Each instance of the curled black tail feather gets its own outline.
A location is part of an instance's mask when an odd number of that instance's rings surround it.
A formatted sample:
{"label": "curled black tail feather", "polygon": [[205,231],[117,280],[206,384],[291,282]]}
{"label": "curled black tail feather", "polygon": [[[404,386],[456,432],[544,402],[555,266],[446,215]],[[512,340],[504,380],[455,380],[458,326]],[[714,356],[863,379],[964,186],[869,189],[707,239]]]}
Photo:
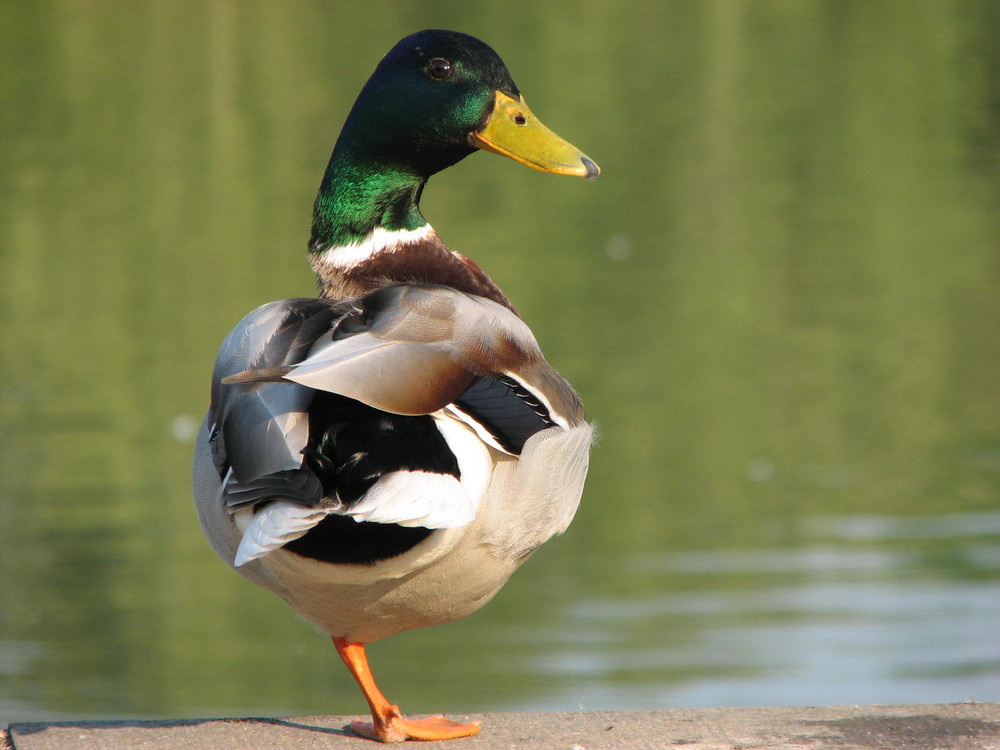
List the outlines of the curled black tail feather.
{"label": "curled black tail feather", "polygon": [[322,484],[324,496],[336,498],[347,507],[356,502],[382,475],[402,470],[449,474],[459,479],[460,473],[457,460],[431,418],[427,416],[405,416],[385,413],[345,397],[318,391],[310,407],[310,441],[303,452],[306,463]]}

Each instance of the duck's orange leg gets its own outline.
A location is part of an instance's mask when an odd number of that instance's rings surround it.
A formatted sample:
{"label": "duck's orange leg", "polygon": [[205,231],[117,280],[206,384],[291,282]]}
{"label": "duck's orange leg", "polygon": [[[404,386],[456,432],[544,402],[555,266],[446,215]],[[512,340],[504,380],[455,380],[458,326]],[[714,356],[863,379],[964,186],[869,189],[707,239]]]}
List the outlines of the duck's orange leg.
{"label": "duck's orange leg", "polygon": [[355,643],[343,638],[333,637],[333,641],[338,653],[362,690],[369,704],[373,721],[369,723],[356,718],[351,724],[352,731],[362,736],[383,742],[397,742],[410,739],[421,740],[435,740],[452,739],[474,735],[480,731],[480,722],[464,724],[453,721],[441,715],[432,716],[422,719],[412,719],[404,717],[397,706],[391,704],[377,687],[368,663],[363,643]]}

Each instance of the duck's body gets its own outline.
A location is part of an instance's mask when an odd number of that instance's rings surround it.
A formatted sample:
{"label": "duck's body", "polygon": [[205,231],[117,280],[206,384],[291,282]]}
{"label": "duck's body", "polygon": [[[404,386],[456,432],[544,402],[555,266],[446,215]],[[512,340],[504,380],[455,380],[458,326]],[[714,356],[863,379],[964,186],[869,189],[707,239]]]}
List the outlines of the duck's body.
{"label": "duck's body", "polygon": [[451,738],[478,732],[478,726],[442,719],[407,720],[377,691],[365,661],[363,644],[409,629],[455,621],[483,606],[536,547],[570,524],[582,492],[592,434],[574,390],[545,361],[532,334],[490,277],[467,258],[445,248],[416,205],[426,179],[479,147],[499,152],[543,170],[594,178],[597,166],[548,131],[518,151],[518,128],[538,132],[503,64],[489,47],[466,35],[431,30],[403,39],[379,65],[349,116],[317,197],[310,248],[321,296],[266,304],[246,316],[222,344],[213,375],[212,402],[196,446],[194,485],[199,518],[213,549],[242,575],[278,594],[305,618],[330,635],[370,702],[373,724],[354,722],[355,731],[380,740]]}
{"label": "duck's body", "polygon": [[[450,622],[471,613],[487,602],[531,551],[570,523],[581,493],[592,431],[572,390],[543,360],[526,326],[509,310],[491,301],[442,286],[410,285],[388,287],[355,300],[295,299],[266,304],[248,315],[225,340],[216,365],[214,399],[196,450],[196,494],[203,527],[216,552],[248,578],[285,598],[299,613],[325,631],[353,642],[371,642],[408,629]],[[523,377],[521,388],[544,388],[557,402],[544,405],[525,396],[505,378]],[[515,374],[473,375],[504,360],[516,368]],[[385,381],[380,372],[406,374],[404,385]]]}

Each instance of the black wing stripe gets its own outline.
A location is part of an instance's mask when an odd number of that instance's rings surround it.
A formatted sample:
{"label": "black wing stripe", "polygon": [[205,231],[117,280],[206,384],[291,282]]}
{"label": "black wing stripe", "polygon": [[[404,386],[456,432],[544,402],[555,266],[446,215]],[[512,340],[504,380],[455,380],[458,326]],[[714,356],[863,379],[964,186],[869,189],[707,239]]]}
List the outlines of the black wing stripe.
{"label": "black wing stripe", "polygon": [[475,382],[455,403],[458,408],[481,424],[504,449],[520,455],[526,441],[534,434],[555,424],[551,419],[546,409],[535,396],[513,379],[502,376],[494,378],[483,378]]}

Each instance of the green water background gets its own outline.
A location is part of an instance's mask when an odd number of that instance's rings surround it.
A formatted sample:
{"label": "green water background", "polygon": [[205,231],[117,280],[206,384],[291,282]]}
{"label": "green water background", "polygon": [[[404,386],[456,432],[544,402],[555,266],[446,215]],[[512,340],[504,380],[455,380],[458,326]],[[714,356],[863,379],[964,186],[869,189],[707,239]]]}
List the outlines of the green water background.
{"label": "green water background", "polygon": [[400,636],[370,649],[383,688],[407,711],[1000,700],[1000,5],[986,0],[923,2],[557,2],[526,4],[363,2],[37,2],[9,0],[0,14],[0,719],[361,712],[364,705],[326,640],[295,619],[280,600],[238,578],[215,558],[200,534],[189,495],[189,458],[217,343],[244,313],[265,301],[314,293],[305,253],[312,198],[342,120],[377,59],[399,38],[422,27],[451,27],[477,35],[500,51],[536,115],[599,162],[605,172],[595,184],[538,174],[491,155],[477,154],[430,182],[422,207],[447,244],[480,261],[513,299],[552,362],[578,388],[601,431],[582,508],[569,534],[547,545],[485,610],[459,624]]}

